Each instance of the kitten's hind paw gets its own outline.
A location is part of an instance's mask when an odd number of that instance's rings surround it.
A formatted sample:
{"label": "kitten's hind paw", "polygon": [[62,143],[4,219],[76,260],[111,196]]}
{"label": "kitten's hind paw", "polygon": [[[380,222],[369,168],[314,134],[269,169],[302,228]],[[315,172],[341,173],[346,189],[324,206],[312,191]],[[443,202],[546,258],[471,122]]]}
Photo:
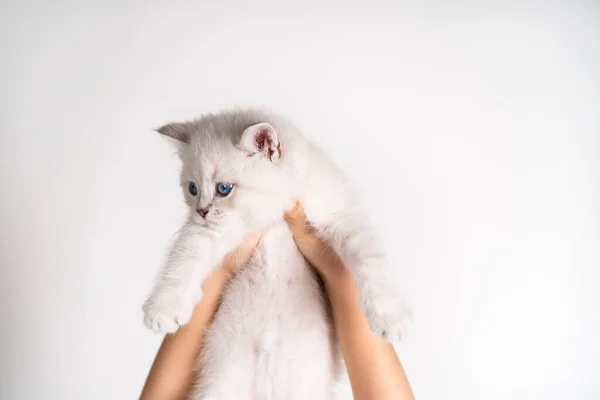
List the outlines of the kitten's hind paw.
{"label": "kitten's hind paw", "polygon": [[183,295],[175,291],[164,291],[153,295],[147,300],[143,307],[144,315],[144,322],[147,327],[159,333],[173,333],[177,331],[179,327],[184,325],[190,320],[196,301],[192,296],[187,295]]}
{"label": "kitten's hind paw", "polygon": [[409,309],[404,306],[403,302],[394,297],[390,298],[381,298],[371,299],[369,303],[364,304],[363,309],[367,318],[370,327],[373,332],[379,335],[385,340],[389,342],[398,342],[406,332],[409,323],[411,319],[411,313]]}

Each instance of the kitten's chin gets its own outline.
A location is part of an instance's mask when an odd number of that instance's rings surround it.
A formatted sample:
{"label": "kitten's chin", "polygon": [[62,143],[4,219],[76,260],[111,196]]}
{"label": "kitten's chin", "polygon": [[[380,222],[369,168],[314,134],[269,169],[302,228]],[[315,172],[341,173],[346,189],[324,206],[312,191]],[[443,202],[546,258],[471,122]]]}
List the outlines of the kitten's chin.
{"label": "kitten's chin", "polygon": [[220,218],[217,220],[205,219],[195,213],[191,215],[190,221],[196,226],[210,230],[216,232],[221,232],[224,230],[230,230],[238,225],[239,219],[233,218]]}
{"label": "kitten's chin", "polygon": [[197,215],[192,215],[190,219],[190,222],[195,225],[199,227],[207,228],[213,230],[217,230],[220,224],[217,223],[213,221],[207,220]]}

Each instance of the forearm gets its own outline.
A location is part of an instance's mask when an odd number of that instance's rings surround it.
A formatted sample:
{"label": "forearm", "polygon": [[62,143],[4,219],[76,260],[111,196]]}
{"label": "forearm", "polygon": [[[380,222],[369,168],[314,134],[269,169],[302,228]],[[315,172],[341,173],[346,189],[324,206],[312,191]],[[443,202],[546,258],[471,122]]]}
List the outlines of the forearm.
{"label": "forearm", "polygon": [[202,285],[203,293],[202,299],[196,306],[188,324],[180,327],[176,333],[166,335],[155,359],[140,397],[141,400],[152,400],[157,399],[164,400],[184,399],[190,386],[195,368],[195,363],[201,347],[205,330],[217,310],[221,295],[227,283],[229,273],[223,268],[215,271]]}
{"label": "forearm", "polygon": [[393,346],[371,331],[366,318],[361,311],[358,304],[358,294],[355,283],[349,273],[345,271],[326,280],[326,286],[332,307],[338,339],[348,372],[355,400],[377,399],[412,400],[414,399],[409,383]]}
{"label": "forearm", "polygon": [[317,236],[307,222],[302,207],[297,203],[293,210],[285,214],[285,218],[294,236],[294,240],[304,256],[320,274],[324,282],[332,308],[337,336],[348,372],[355,400],[384,400],[388,399],[401,400],[415,400],[401,364],[392,345],[386,342],[371,331],[367,320],[360,309],[357,287],[350,273],[333,249]]}

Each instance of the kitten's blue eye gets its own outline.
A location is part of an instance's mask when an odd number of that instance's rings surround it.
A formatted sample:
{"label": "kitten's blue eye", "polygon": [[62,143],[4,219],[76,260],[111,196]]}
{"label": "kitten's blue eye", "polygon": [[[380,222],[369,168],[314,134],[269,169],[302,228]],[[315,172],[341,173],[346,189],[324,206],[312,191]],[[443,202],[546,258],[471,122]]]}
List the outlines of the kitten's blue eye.
{"label": "kitten's blue eye", "polygon": [[188,188],[189,192],[192,196],[196,196],[198,193],[198,189],[196,183],[192,182],[190,182]]}
{"label": "kitten's blue eye", "polygon": [[229,183],[218,183],[217,186],[217,190],[219,194],[223,196],[227,196],[231,191],[233,188],[233,184]]}

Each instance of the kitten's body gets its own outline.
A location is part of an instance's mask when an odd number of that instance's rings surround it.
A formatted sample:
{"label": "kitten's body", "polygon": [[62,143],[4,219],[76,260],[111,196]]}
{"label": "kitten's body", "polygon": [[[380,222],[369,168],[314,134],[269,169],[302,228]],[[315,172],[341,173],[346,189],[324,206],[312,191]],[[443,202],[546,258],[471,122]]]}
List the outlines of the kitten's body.
{"label": "kitten's body", "polygon": [[230,399],[265,400],[270,399],[307,400],[325,400],[330,398],[331,384],[339,368],[339,358],[334,340],[333,326],[328,315],[320,286],[312,269],[299,252],[285,223],[281,221],[267,229],[250,262],[230,284],[206,337],[205,349],[198,360],[202,378],[194,392],[193,399]]}
{"label": "kitten's body", "polygon": [[[407,313],[388,279],[384,257],[373,231],[361,211],[360,202],[339,169],[289,122],[266,112],[249,110],[222,113],[186,123],[167,125],[158,131],[182,141],[180,153],[183,163],[181,182],[185,192],[190,181],[198,184],[198,195],[186,194],[186,200],[191,209],[190,217],[173,247],[168,262],[144,307],[146,324],[157,331],[172,332],[189,320],[193,308],[201,296],[201,282],[247,234],[269,226],[249,269],[233,281],[224,296],[223,303],[211,328],[200,362],[203,372],[196,399],[327,399],[337,360],[330,334],[331,327],[317,282],[295,247],[282,220],[283,213],[299,199],[315,231],[338,253],[352,274],[358,286],[361,306],[373,330],[389,340],[398,338]],[[229,195],[219,197],[214,187],[218,182],[233,182],[236,189]]]}

